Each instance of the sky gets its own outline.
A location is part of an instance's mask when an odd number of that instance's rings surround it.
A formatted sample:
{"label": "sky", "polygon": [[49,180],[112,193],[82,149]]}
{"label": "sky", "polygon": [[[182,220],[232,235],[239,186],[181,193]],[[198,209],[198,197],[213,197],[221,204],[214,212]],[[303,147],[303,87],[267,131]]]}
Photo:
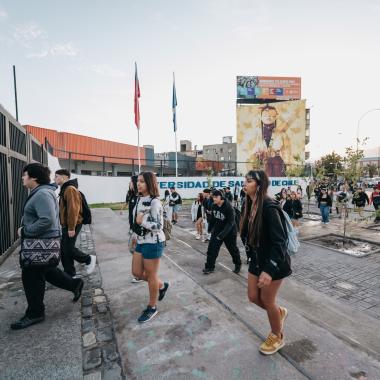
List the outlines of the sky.
{"label": "sky", "polygon": [[[15,115],[12,66],[16,64],[18,88],[19,118],[21,123],[138,145],[133,110],[134,82],[134,61],[138,66],[140,83],[141,143],[154,145],[156,152],[173,151],[175,147],[171,108],[173,71],[176,75],[178,140],[189,139],[199,148],[207,144],[221,143],[223,135],[236,137],[236,75],[300,76],[302,80],[302,94],[311,110],[311,158],[315,159],[334,150],[342,154],[346,146],[355,145],[358,121],[367,110],[380,108],[380,22],[380,2],[376,0],[321,0],[317,1],[195,0],[188,1],[160,0],[88,0],[43,1],[0,0],[0,103]],[[360,121],[359,136],[368,138],[367,149],[380,144],[380,111],[373,111]]]}

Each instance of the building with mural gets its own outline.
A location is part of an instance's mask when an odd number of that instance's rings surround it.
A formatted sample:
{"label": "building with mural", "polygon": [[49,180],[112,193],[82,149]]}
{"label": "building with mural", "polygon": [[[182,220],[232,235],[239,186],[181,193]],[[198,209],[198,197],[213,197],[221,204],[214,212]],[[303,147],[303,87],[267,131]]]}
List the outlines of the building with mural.
{"label": "building with mural", "polygon": [[237,98],[236,109],[238,174],[243,174],[253,168],[264,168],[270,177],[285,177],[290,169],[297,165],[302,166],[309,155],[306,151],[306,146],[309,142],[310,136],[310,114],[306,106],[306,100],[301,98],[301,78],[285,77],[238,76],[237,81]]}

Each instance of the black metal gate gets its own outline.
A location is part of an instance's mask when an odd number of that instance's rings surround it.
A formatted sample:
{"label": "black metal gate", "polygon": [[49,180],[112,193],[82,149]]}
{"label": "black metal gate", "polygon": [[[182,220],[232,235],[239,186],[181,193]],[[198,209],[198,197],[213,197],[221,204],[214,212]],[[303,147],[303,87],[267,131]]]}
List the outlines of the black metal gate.
{"label": "black metal gate", "polygon": [[25,165],[30,162],[36,162],[47,163],[47,155],[44,147],[19,124],[4,108],[0,106],[0,256],[12,248],[17,239],[17,230],[20,225],[23,205],[27,196],[27,190],[22,184],[22,170]]}

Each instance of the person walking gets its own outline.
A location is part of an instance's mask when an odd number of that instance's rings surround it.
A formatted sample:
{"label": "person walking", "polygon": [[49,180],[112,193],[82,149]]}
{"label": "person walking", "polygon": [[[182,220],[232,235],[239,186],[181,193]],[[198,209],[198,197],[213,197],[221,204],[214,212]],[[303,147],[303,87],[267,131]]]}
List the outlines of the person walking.
{"label": "person walking", "polygon": [[191,211],[192,215],[192,220],[195,224],[197,232],[196,237],[197,241],[198,240],[202,238],[203,241],[203,226],[204,214],[203,201],[204,201],[203,197],[203,193],[199,193],[197,199],[193,202]]}
{"label": "person walking", "polygon": [[237,227],[235,221],[235,214],[231,203],[225,200],[220,190],[215,190],[213,193],[212,217],[208,226],[208,232],[211,232],[211,238],[208,247],[207,254],[207,258],[203,272],[205,274],[213,273],[215,269],[215,263],[221,247],[223,243],[224,243],[232,258],[235,267],[233,272],[237,274],[240,272],[241,264],[240,252],[237,246]]}
{"label": "person walking", "polygon": [[363,216],[362,212],[367,202],[368,206],[370,203],[368,195],[366,193],[362,187],[359,187],[353,195],[352,204],[354,204],[358,211],[360,217],[361,216],[362,217]]}
{"label": "person walking", "polygon": [[277,294],[282,284],[283,279],[291,275],[291,261],[287,249],[287,234],[284,228],[282,210],[278,202],[270,198],[267,194],[269,183],[268,175],[263,170],[250,170],[246,176],[244,187],[247,195],[246,202],[240,225],[240,234],[246,242],[246,250],[250,252],[251,259],[248,271],[248,297],[249,301],[264,309],[267,313],[271,330],[267,338],[258,349],[261,353],[267,355],[273,354],[285,346],[284,331],[284,323],[288,313],[286,308],[277,304],[276,300]]}
{"label": "person walking", "polygon": [[172,207],[170,207],[170,192],[169,190],[165,190],[164,197],[162,201],[162,202],[164,214],[164,217],[166,213],[166,217],[171,223],[172,219]]}
{"label": "person walking", "polygon": [[212,216],[212,211],[213,199],[211,195],[211,190],[209,189],[204,189],[203,192],[203,198],[204,196],[203,205],[204,213],[205,217],[204,221],[205,225],[205,237],[203,241],[205,242],[210,241],[211,235],[208,231],[208,226],[211,220]]}
{"label": "person walking", "polygon": [[137,184],[137,175],[133,175],[130,179],[128,192],[127,192],[125,204],[128,205],[128,217],[130,229],[129,232],[132,233],[133,217],[133,210],[136,204],[136,202],[138,197]]}
{"label": "person walking", "polygon": [[165,241],[165,235],[163,231],[163,208],[159,198],[159,191],[156,175],[152,172],[143,172],[138,177],[137,187],[140,195],[136,204],[133,215],[133,230],[137,243],[132,260],[132,274],[137,278],[147,282],[149,290],[149,302],[147,307],[138,319],[138,323],[144,323],[149,321],[157,315],[157,298],[159,302],[164,298],[169,286],[169,282],[162,282],[158,275],[160,259],[163,253]]}
{"label": "person walking", "polygon": [[321,187],[319,195],[317,200],[318,202],[318,208],[320,209],[322,218],[322,223],[326,225],[327,224],[329,223],[329,217],[330,209],[332,206],[332,200],[330,196],[329,194],[328,196],[327,189],[323,187]]}
{"label": "person walking", "polygon": [[178,222],[178,214],[180,207],[181,203],[182,205],[182,200],[180,196],[176,190],[175,187],[171,187],[170,190],[169,205],[172,209],[172,223],[175,224]]}
{"label": "person walking", "polygon": [[376,223],[380,222],[380,184],[377,184],[374,189],[374,190],[371,195],[371,203],[373,204],[375,211],[375,218],[374,222]]}
{"label": "person walking", "polygon": [[230,189],[230,187],[226,187],[224,190],[224,195],[226,200],[230,202],[232,205],[233,201],[233,197],[232,193]]}
{"label": "person walking", "polygon": [[[28,239],[28,245],[38,244],[38,247],[47,242],[56,240],[60,241],[61,231],[59,216],[59,208],[54,186],[50,185],[50,169],[38,163],[33,163],[26,166],[23,170],[23,185],[31,191],[24,205],[21,226],[18,230],[18,234],[21,239],[21,243],[20,264],[24,261],[21,259],[25,240]],[[44,298],[46,281],[57,287],[74,293],[73,302],[77,302],[81,295],[84,283],[82,279],[74,279],[58,268],[58,261],[53,265],[35,266],[22,264],[22,281],[28,306],[24,315],[21,319],[11,324],[11,329],[16,330],[23,329],[33,325],[44,321],[45,317],[45,311]]]}
{"label": "person walking", "polygon": [[291,220],[294,227],[298,228],[299,226],[299,219],[302,218],[302,204],[299,198],[298,199],[298,194],[294,191],[292,191],[291,196],[289,199],[287,199],[283,207],[283,209],[289,216]]}
{"label": "person walking", "polygon": [[238,208],[239,206],[239,201],[240,189],[240,185],[238,181],[236,181],[234,186],[233,193],[234,206]]}
{"label": "person walking", "polygon": [[96,265],[96,256],[92,255],[86,254],[76,247],[76,240],[82,228],[83,217],[82,202],[82,196],[78,189],[78,183],[77,179],[70,179],[71,173],[66,169],[60,169],[55,172],[55,183],[60,187],[59,200],[60,220],[62,228],[61,257],[63,267],[65,272],[72,277],[76,277],[76,270],[74,264],[74,260],[80,263],[84,263],[86,266],[86,272],[89,276],[94,270]]}

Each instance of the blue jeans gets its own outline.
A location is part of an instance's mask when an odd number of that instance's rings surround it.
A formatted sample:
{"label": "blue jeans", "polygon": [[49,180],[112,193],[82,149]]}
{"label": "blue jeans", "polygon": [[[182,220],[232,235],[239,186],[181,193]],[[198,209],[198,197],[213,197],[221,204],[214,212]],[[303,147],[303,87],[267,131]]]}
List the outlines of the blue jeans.
{"label": "blue jeans", "polygon": [[330,206],[321,204],[320,207],[322,218],[322,222],[325,223],[329,222],[329,220]]}

